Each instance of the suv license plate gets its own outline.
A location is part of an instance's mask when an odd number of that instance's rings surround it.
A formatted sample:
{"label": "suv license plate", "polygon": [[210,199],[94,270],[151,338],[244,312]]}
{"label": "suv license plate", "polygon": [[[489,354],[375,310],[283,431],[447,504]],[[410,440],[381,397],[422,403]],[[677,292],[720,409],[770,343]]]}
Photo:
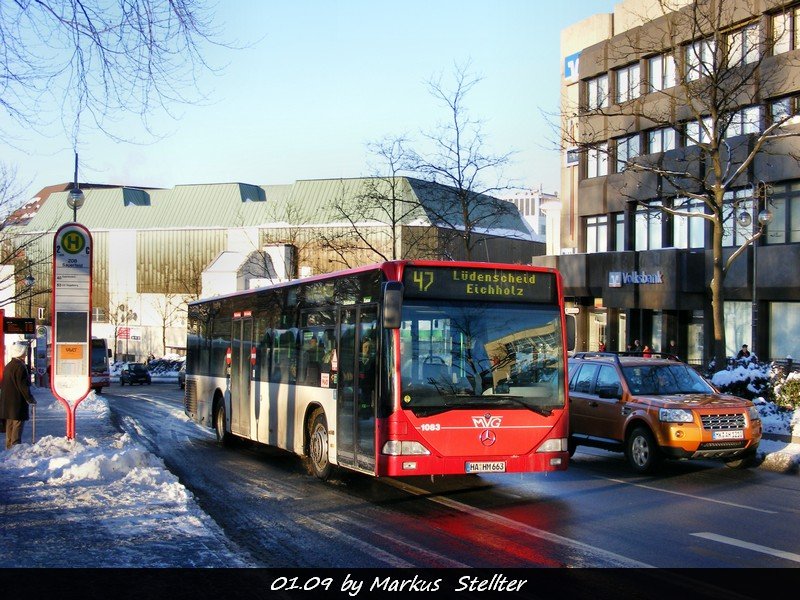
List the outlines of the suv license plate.
{"label": "suv license plate", "polygon": [[506,472],[506,463],[502,461],[496,461],[494,462],[467,462],[465,465],[465,472],[469,473],[502,472]]}
{"label": "suv license plate", "polygon": [[714,431],[712,435],[712,439],[718,440],[725,439],[744,439],[744,432],[741,430],[724,430],[722,431]]}

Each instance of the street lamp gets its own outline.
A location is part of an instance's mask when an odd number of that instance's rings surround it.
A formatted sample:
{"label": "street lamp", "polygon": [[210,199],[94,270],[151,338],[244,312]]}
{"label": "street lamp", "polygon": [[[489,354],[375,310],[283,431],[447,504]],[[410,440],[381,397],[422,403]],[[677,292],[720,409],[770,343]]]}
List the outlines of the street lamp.
{"label": "street lamp", "polygon": [[77,210],[83,206],[85,199],[84,195],[78,184],[78,155],[76,151],[75,158],[75,171],[73,188],[70,191],[67,198],[67,204],[69,208],[73,210],[73,222],[77,222]]}
{"label": "street lamp", "polygon": [[753,276],[752,287],[752,312],[751,321],[752,331],[751,335],[754,353],[758,357],[760,349],[757,336],[758,330],[758,305],[757,292],[758,288],[757,273],[758,260],[757,255],[758,248],[760,244],[759,240],[763,236],[767,226],[771,221],[774,214],[765,208],[758,213],[757,219],[759,226],[758,236],[753,239],[753,265],[752,272]]}
{"label": "street lamp", "polygon": [[[35,283],[35,279],[31,274],[27,274],[29,275],[25,277],[24,282],[25,287],[28,291],[28,317],[32,317],[32,305],[33,287]],[[27,348],[27,365],[29,374],[30,374],[32,365],[31,364],[31,346],[29,341]]]}

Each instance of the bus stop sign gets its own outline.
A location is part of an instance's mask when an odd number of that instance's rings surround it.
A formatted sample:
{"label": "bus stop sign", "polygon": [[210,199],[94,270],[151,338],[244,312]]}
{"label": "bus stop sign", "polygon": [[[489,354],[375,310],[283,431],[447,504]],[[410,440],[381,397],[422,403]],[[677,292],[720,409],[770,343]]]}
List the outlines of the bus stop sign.
{"label": "bus stop sign", "polygon": [[67,437],[74,438],[74,409],[88,395],[91,385],[90,372],[92,257],[92,239],[88,229],[76,223],[70,223],[59,228],[54,238],[53,259],[53,300],[51,387],[53,394],[68,408]]}

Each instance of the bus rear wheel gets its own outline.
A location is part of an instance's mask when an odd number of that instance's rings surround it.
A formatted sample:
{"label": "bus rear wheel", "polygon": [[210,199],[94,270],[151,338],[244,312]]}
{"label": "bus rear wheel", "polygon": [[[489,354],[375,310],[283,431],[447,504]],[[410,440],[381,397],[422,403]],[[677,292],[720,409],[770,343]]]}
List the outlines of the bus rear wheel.
{"label": "bus rear wheel", "polygon": [[323,409],[317,409],[311,415],[308,422],[308,432],[309,436],[308,449],[310,467],[313,475],[322,480],[327,480],[330,476],[333,468],[328,459],[328,434],[327,421]]}
{"label": "bus rear wheel", "polygon": [[221,399],[217,404],[214,415],[214,427],[215,429],[217,442],[222,444],[224,446],[230,446],[232,441],[232,436],[226,430],[226,417],[224,403]]}

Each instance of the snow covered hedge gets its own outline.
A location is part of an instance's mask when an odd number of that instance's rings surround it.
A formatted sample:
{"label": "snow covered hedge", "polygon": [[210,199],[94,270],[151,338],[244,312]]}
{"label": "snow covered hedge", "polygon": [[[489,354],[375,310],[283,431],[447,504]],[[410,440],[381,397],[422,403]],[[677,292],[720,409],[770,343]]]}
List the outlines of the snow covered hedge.
{"label": "snow covered hedge", "polygon": [[712,383],[723,392],[750,399],[762,398],[766,401],[772,402],[781,407],[792,410],[800,407],[800,372],[788,372],[784,366],[773,363],[762,363],[752,357],[748,359],[731,360],[725,370],[715,372],[711,378]]}

